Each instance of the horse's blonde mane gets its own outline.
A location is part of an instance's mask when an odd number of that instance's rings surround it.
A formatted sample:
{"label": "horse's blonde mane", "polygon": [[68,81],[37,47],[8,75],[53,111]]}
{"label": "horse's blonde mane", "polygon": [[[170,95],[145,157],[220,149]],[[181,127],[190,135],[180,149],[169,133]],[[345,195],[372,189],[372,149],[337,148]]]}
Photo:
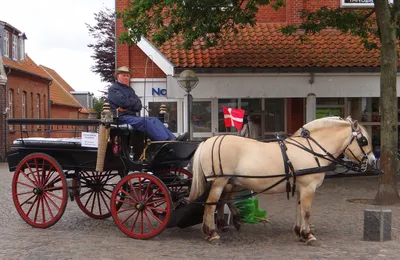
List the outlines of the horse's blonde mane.
{"label": "horse's blonde mane", "polygon": [[[322,128],[331,127],[339,125],[349,125],[350,123],[351,122],[340,117],[336,117],[332,116],[330,117],[326,117],[314,120],[304,125],[303,128],[305,128],[309,130],[311,132],[314,130]],[[301,130],[300,128],[295,134],[300,134]]]}

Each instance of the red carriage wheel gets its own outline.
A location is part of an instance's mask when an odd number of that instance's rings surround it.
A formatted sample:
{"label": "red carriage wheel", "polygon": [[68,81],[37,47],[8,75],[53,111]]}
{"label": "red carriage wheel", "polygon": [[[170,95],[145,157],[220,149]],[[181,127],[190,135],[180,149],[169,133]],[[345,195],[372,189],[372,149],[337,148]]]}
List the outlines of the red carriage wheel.
{"label": "red carriage wheel", "polygon": [[193,176],[192,173],[185,169],[181,168],[173,168],[169,169],[161,170],[157,176],[164,182],[170,191],[173,203],[177,202],[180,203],[182,199],[186,201],[185,198],[189,196],[191,180]]}
{"label": "red carriage wheel", "polygon": [[33,227],[43,228],[47,228],[53,225],[60,219],[64,212],[68,201],[68,190],[67,183],[60,164],[52,157],[46,154],[40,153],[34,153],[25,157],[18,165],[14,174],[12,184],[12,195],[15,206],[22,219]]}
{"label": "red carriage wheel", "polygon": [[[172,201],[168,189],[160,179],[150,174],[144,173],[134,173],[123,178],[117,185],[112,195],[111,202],[111,210],[114,221],[123,233],[133,238],[140,239],[148,239],[157,235],[163,231],[167,225],[171,215],[172,207]],[[122,202],[122,206],[118,209],[116,205]]]}
{"label": "red carriage wheel", "polygon": [[[107,218],[111,216],[110,203],[112,193],[116,184],[120,181],[121,177],[120,173],[116,171],[109,171],[99,172],[93,171],[89,172],[85,171],[81,171],[79,174],[79,181],[76,177],[73,180],[74,193],[77,204],[82,211],[87,215],[93,218],[98,219],[102,219]],[[122,204],[118,202],[119,206]]]}

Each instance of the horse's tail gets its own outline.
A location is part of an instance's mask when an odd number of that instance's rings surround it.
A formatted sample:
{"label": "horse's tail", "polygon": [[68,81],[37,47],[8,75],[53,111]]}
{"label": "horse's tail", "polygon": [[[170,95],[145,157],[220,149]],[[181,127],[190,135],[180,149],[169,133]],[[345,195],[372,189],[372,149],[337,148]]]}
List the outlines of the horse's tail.
{"label": "horse's tail", "polygon": [[201,155],[202,147],[205,143],[203,142],[201,143],[200,143],[193,157],[193,168],[192,166],[193,176],[192,183],[189,198],[190,201],[193,201],[203,194],[205,191],[206,181],[205,183],[204,173],[201,166]]}

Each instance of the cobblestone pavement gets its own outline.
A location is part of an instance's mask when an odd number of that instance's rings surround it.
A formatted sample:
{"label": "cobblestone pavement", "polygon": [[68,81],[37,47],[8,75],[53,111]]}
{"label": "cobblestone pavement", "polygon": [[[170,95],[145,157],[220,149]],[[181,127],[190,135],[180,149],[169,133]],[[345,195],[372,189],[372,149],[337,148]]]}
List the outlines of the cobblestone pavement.
{"label": "cobblestone pavement", "polygon": [[399,259],[400,251],[399,245],[400,213],[400,205],[385,207],[393,210],[392,223],[392,240],[383,243],[362,241],[363,219],[363,209],[376,206],[347,202],[346,199],[364,199],[373,198],[377,189],[377,177],[365,177],[334,179],[325,180],[324,184],[318,190],[312,212],[312,219],[316,229],[317,245],[307,246],[297,240],[292,232],[294,217],[294,199],[287,200],[285,194],[265,195],[259,196],[261,207],[268,211],[270,224],[247,224],[238,232],[231,228],[226,232],[221,233],[221,245],[211,245],[204,241],[204,236],[199,229],[199,225],[185,229],[168,229],[157,237],[146,241],[132,239],[126,236],[117,228],[112,219],[100,220],[91,219],[81,212],[75,203],[69,201],[67,208],[61,220],[49,229],[36,229],[23,222],[15,209],[12,201],[11,188],[12,173],[9,172],[6,164],[0,164],[0,188],[1,192],[0,223],[1,227],[0,244],[0,259],[131,259],[292,259]]}

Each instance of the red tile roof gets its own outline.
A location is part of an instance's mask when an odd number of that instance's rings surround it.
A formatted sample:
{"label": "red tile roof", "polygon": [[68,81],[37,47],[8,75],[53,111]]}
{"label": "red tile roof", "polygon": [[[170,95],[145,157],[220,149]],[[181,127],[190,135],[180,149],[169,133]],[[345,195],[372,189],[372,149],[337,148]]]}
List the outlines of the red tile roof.
{"label": "red tile roof", "polygon": [[74,91],[72,87],[62,79],[62,78],[57,72],[50,68],[40,65],[41,68],[43,72],[53,79],[52,83],[50,86],[50,99],[53,103],[61,105],[65,105],[75,107],[82,107],[78,101],[69,93],[70,89]]}
{"label": "red tile roof", "polygon": [[201,49],[202,42],[197,42],[192,49],[188,50],[179,49],[178,45],[184,40],[176,38],[164,44],[160,50],[175,66],[185,68],[229,68],[248,67],[252,68],[307,67],[379,67],[379,53],[375,50],[366,50],[363,46],[359,44],[358,38],[350,35],[341,35],[341,33],[335,30],[326,30],[320,33],[308,36],[308,41],[302,43],[299,39],[297,35],[284,35],[278,30],[284,26],[281,24],[270,24],[261,23],[253,27],[247,26],[236,35],[230,35],[228,40],[218,46],[206,50]]}
{"label": "red tile roof", "polygon": [[52,79],[27,55],[26,54],[26,59],[23,61],[19,60],[17,61],[3,57],[3,60],[4,66],[12,69],[16,69],[25,72],[50,80]]}

